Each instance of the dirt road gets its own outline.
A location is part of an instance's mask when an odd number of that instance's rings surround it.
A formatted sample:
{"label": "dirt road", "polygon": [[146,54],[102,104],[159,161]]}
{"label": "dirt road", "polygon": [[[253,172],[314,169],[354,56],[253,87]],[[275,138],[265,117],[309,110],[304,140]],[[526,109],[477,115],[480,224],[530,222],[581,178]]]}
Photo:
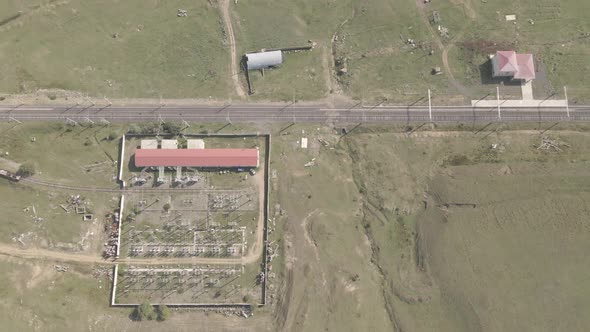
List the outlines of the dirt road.
{"label": "dirt road", "polygon": [[229,10],[230,0],[221,0],[219,2],[222,21],[223,21],[227,39],[230,49],[230,73],[236,93],[240,98],[244,98],[246,95],[242,86],[239,80],[239,70],[237,64],[238,64],[235,37],[231,20],[231,15]]}
{"label": "dirt road", "polygon": [[256,229],[256,240],[254,244],[250,247],[247,253],[242,258],[242,264],[248,264],[256,262],[262,254],[263,247],[264,223],[264,180],[266,176],[263,166],[259,172],[253,177],[250,177],[255,181],[258,190],[259,204],[258,221]]}
{"label": "dirt road", "polygon": [[130,258],[114,260],[110,259],[104,259],[98,256],[81,253],[70,253],[38,248],[27,248],[23,249],[0,242],[0,255],[20,258],[70,262],[74,262],[86,264],[114,264],[123,263],[127,264],[148,265],[177,264],[213,264],[217,265],[228,264],[241,264],[242,260],[238,258],[236,259],[214,258],[186,257],[178,258],[171,257],[169,258],[156,257],[152,258]]}

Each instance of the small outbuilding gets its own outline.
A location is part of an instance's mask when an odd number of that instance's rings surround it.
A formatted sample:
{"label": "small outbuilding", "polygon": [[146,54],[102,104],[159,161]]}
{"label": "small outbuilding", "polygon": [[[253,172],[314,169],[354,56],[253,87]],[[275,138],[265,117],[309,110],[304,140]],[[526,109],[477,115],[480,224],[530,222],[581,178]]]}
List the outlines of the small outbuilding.
{"label": "small outbuilding", "polygon": [[188,140],[187,141],[187,148],[190,149],[203,149],[205,148],[205,144],[203,140],[201,139],[190,139]]}
{"label": "small outbuilding", "polygon": [[493,70],[493,77],[511,77],[517,80],[529,81],[535,79],[536,76],[533,58],[533,54],[519,54],[513,51],[498,51],[491,58]]}
{"label": "small outbuilding", "polygon": [[283,61],[282,55],[282,51],[278,50],[277,51],[273,51],[253,53],[248,53],[245,55],[246,61],[246,65],[248,70],[258,70],[280,66]]}
{"label": "small outbuilding", "polygon": [[161,142],[161,149],[177,149],[178,147],[178,142],[176,139],[172,140],[173,139],[163,139]]}
{"label": "small outbuilding", "polygon": [[144,139],[146,140],[141,140],[141,149],[157,149],[158,147],[158,141],[154,139]]}

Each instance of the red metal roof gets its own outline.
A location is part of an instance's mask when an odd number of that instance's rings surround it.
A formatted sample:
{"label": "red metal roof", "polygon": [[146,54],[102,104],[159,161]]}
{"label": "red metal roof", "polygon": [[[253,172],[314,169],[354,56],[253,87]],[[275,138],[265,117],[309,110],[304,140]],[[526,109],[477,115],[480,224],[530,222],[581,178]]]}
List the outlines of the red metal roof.
{"label": "red metal roof", "polygon": [[536,77],[533,58],[532,54],[516,54],[516,58],[518,67],[518,71],[515,73],[514,78],[518,79],[522,79],[529,80],[533,79]]}
{"label": "red metal roof", "polygon": [[519,54],[513,51],[497,51],[495,56],[496,58],[497,69],[502,72],[511,73],[515,79],[519,79],[530,80],[536,77],[533,58],[532,54]]}
{"label": "red metal roof", "polygon": [[258,167],[259,155],[258,149],[136,149],[135,154],[135,165],[139,167],[160,166],[166,166],[171,167],[175,166],[196,167]]}
{"label": "red metal roof", "polygon": [[500,71],[504,72],[508,72],[515,73],[518,69],[517,59],[515,51],[497,51],[496,55],[497,59],[497,64]]}

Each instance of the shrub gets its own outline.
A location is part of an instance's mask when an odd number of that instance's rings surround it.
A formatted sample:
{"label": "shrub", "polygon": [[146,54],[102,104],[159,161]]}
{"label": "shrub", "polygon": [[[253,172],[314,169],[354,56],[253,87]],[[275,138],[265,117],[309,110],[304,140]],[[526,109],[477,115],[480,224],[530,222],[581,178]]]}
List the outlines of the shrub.
{"label": "shrub", "polygon": [[179,134],[181,130],[182,129],[180,124],[179,123],[169,122],[165,122],[162,124],[162,128],[163,132],[171,134]]}
{"label": "shrub", "polygon": [[171,206],[169,203],[165,203],[163,207],[164,211],[168,212],[170,210]]}
{"label": "shrub", "polygon": [[111,141],[115,140],[118,136],[117,133],[113,132],[110,132],[107,137],[108,140]]}
{"label": "shrub", "polygon": [[471,160],[466,156],[461,154],[455,154],[448,157],[443,164],[444,164],[444,166],[450,165],[451,166],[456,166],[467,165],[471,164]]}
{"label": "shrub", "polygon": [[167,320],[170,316],[171,313],[169,309],[166,305],[158,305],[157,310],[157,317],[158,321],[163,321]]}
{"label": "shrub", "polygon": [[141,130],[138,125],[133,124],[128,127],[127,132],[131,134],[136,134],[141,133]]}
{"label": "shrub", "polygon": [[36,171],[35,168],[35,166],[31,163],[25,162],[27,163],[23,163],[19,168],[17,172],[17,175],[24,177],[28,177],[34,175]]}
{"label": "shrub", "polygon": [[152,319],[156,318],[156,313],[152,305],[146,302],[145,302],[136,307],[136,308],[134,312],[134,318],[139,321],[150,320],[154,320]]}

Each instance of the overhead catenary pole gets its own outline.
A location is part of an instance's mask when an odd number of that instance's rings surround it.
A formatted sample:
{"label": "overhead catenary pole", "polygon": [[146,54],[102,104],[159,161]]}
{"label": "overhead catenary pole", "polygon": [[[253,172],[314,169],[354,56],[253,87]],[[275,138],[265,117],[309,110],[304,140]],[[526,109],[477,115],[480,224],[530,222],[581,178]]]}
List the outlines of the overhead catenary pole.
{"label": "overhead catenary pole", "polygon": [[498,86],[496,87],[497,93],[497,105],[498,119],[501,120],[501,116],[500,101],[499,92],[499,88]]}
{"label": "overhead catenary pole", "polygon": [[564,91],[566,106],[567,118],[570,119],[569,104],[569,102],[567,92],[567,88],[568,87],[564,86]]}
{"label": "overhead catenary pole", "polygon": [[431,123],[432,121],[432,112],[431,95],[431,91],[432,90],[428,89],[428,95],[429,111],[429,117]]}

